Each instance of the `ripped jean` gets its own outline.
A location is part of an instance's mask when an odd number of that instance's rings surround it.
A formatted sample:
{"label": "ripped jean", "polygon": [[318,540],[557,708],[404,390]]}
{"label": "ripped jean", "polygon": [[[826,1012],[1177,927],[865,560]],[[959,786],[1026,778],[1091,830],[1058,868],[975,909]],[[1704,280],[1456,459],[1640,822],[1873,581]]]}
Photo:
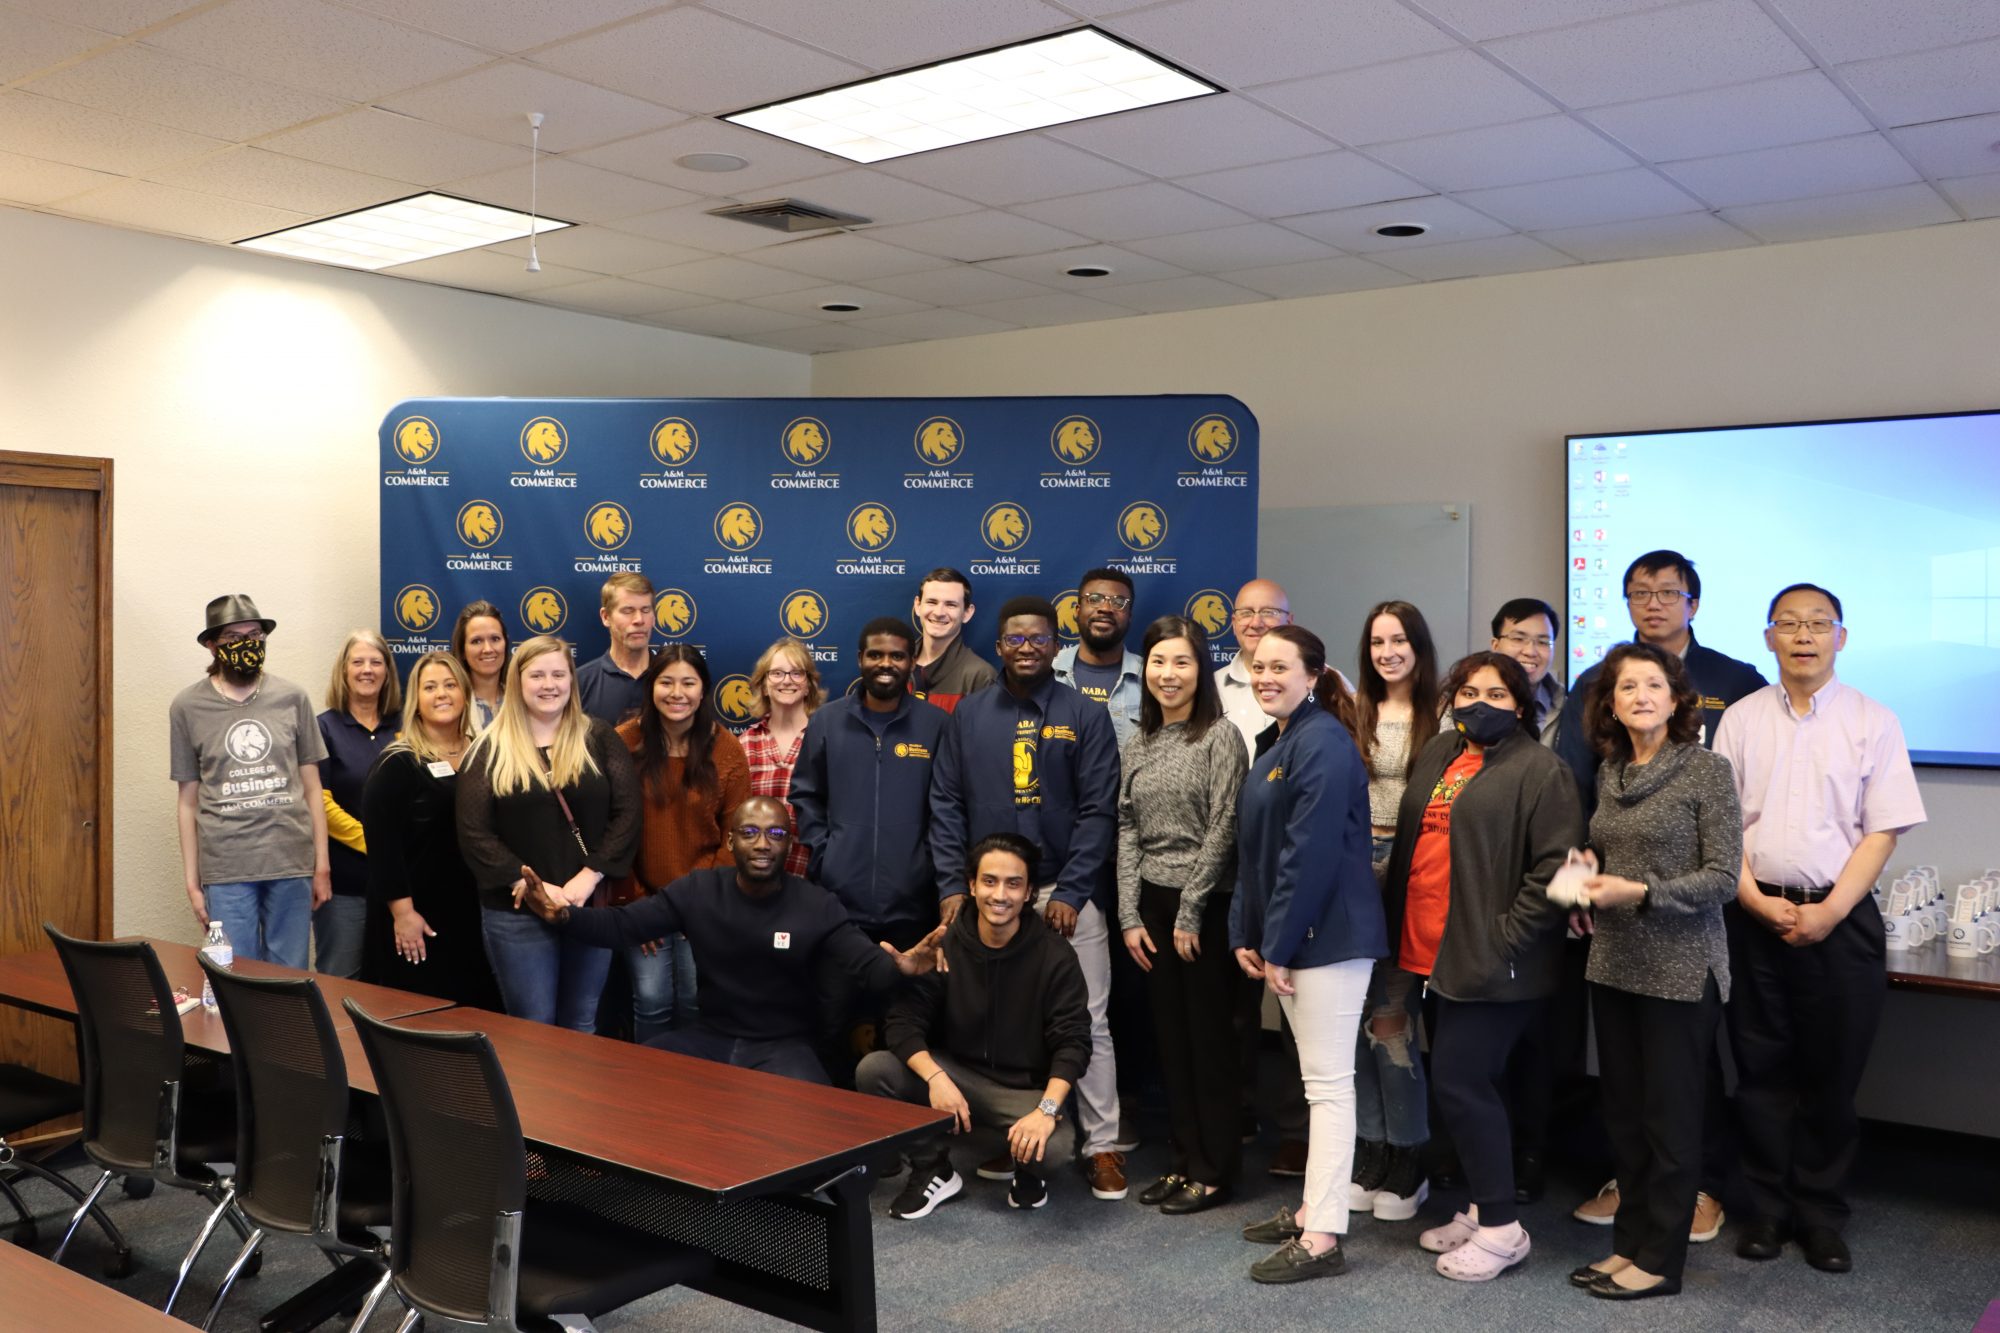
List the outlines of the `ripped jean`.
{"label": "ripped jean", "polygon": [[[1426,1077],[1418,1040],[1419,977],[1394,965],[1398,941],[1390,941],[1392,956],[1377,962],[1371,977],[1356,1048],[1356,1138],[1401,1147],[1419,1147],[1429,1140]],[[1375,838],[1374,859],[1378,882],[1385,869],[1392,839]],[[1400,1016],[1401,1031],[1387,1032]]]}

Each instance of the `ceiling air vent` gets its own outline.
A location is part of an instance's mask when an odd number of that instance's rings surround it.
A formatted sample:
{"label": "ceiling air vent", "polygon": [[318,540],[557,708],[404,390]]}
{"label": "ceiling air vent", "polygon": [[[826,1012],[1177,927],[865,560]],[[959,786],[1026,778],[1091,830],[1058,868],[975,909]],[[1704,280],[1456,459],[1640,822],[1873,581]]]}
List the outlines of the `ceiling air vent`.
{"label": "ceiling air vent", "polygon": [[711,215],[731,219],[782,232],[797,233],[869,223],[871,219],[809,204],[796,199],[780,198],[770,200],[731,205],[708,211]]}

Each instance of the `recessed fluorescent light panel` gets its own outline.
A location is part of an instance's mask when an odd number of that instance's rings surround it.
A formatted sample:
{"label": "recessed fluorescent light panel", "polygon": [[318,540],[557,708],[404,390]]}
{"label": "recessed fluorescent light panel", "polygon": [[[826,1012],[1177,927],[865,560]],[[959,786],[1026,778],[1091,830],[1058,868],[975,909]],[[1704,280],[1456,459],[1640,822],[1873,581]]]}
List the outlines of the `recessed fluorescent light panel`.
{"label": "recessed fluorescent light panel", "polygon": [[724,116],[726,120],[863,164],[1215,93],[1223,90],[1091,27],[839,87],[812,95]]}
{"label": "recessed fluorescent light panel", "polygon": [[[237,242],[240,247],[317,262],[367,270],[376,270],[529,236],[532,219],[527,214],[432,192],[426,193]],[[536,234],[547,234],[576,224],[542,217],[532,221]]]}

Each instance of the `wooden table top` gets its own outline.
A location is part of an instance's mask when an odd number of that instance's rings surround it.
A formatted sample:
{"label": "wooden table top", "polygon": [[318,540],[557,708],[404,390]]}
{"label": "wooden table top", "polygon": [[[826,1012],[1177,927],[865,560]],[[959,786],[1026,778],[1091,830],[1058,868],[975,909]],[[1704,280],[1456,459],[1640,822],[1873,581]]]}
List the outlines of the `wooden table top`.
{"label": "wooden table top", "polygon": [[1996,1000],[2000,1000],[2000,951],[1969,958],[1950,957],[1944,940],[1939,939],[1915,949],[1888,952],[1888,983],[1892,988]]}
{"label": "wooden table top", "polygon": [[58,1265],[26,1249],[0,1241],[0,1327],[0,1333],[44,1333],[52,1326],[87,1329],[95,1333],[120,1333],[124,1330],[175,1330],[185,1333],[189,1326],[76,1271]]}

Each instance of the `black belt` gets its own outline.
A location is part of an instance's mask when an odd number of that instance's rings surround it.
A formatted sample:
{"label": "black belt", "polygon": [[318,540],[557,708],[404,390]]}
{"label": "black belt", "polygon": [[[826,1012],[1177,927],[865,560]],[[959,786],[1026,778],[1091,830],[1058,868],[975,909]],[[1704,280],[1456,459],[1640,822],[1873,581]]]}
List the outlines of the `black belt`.
{"label": "black belt", "polygon": [[1759,881],[1757,885],[1758,889],[1767,896],[1778,897],[1795,904],[1804,905],[1816,904],[1825,900],[1833,891],[1831,886],[1801,888],[1775,885]]}

